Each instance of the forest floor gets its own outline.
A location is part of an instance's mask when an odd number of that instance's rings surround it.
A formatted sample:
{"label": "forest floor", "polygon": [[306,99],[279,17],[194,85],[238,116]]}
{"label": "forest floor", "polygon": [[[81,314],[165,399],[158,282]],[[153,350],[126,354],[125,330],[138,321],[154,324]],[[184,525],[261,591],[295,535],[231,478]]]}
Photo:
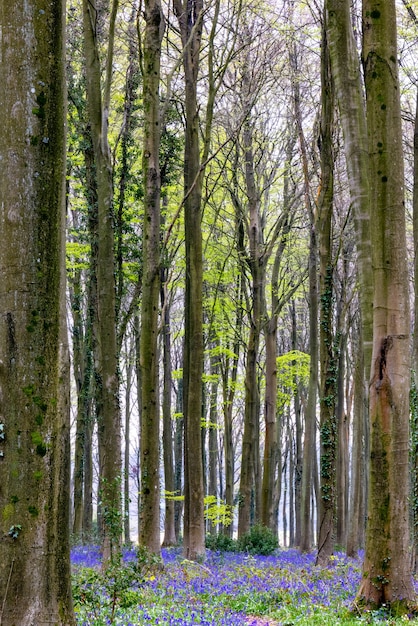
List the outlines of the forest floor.
{"label": "forest floor", "polygon": [[353,615],[351,609],[360,582],[361,560],[350,559],[340,552],[333,557],[329,568],[323,569],[315,566],[315,554],[301,554],[296,550],[277,550],[273,556],[255,556],[238,553],[222,553],[208,551],[205,561],[201,564],[184,560],[179,549],[163,549],[164,567],[158,566],[132,550],[125,550],[123,564],[111,569],[106,575],[101,572],[98,547],[79,546],[72,548],[73,590],[78,626],[104,626],[110,624],[121,626],[159,625],[172,626],[307,626],[352,626],[364,624],[418,624],[418,619],[393,618],[383,609],[362,615]]}

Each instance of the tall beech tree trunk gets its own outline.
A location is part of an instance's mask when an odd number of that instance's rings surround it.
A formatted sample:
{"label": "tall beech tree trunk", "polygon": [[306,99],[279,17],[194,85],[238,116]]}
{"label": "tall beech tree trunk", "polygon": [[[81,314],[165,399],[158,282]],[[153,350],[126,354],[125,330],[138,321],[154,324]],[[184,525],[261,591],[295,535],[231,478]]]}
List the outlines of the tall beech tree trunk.
{"label": "tall beech tree trunk", "polygon": [[202,408],[203,335],[203,310],[202,297],[203,275],[201,222],[202,218],[202,172],[200,166],[199,129],[199,114],[197,98],[197,83],[203,22],[204,0],[174,0],[174,10],[179,24],[181,36],[185,79],[185,105],[186,127],[184,159],[184,208],[186,264],[185,311],[185,345],[183,370],[184,378],[184,435],[185,439],[184,454],[184,485],[185,491],[184,514],[184,553],[187,558],[196,559],[205,554],[204,493],[201,428]]}
{"label": "tall beech tree trunk", "polygon": [[[218,434],[218,408],[217,404],[219,381],[219,357],[216,348],[219,348],[219,339],[216,338],[212,343],[212,348],[215,348],[215,353],[210,355],[210,375],[212,379],[210,390],[209,422],[208,427],[208,486],[207,491],[208,495],[214,496],[219,502],[218,474],[219,457]],[[211,534],[216,534],[216,524],[209,522],[209,530]]]}
{"label": "tall beech tree trunk", "polygon": [[371,262],[369,166],[368,162],[366,117],[359,61],[350,12],[350,0],[326,0],[327,18],[327,31],[333,76],[344,137],[344,146],[353,212],[359,272],[359,293],[364,351],[366,381],[369,377],[371,362],[373,326],[373,279]]}
{"label": "tall beech tree trunk", "polygon": [[113,67],[113,47],[115,23],[118,4],[117,0],[113,0],[111,8],[105,78],[102,95],[101,71],[96,27],[99,10],[95,0],[83,0],[83,21],[88,111],[94,155],[97,191],[98,238],[97,243],[97,358],[96,382],[98,413],[98,437],[99,445],[102,548],[104,564],[119,552],[123,527],[112,522],[121,511],[121,419],[119,403],[119,383],[116,332],[115,269],[113,214],[112,164],[108,138],[108,121],[110,98],[110,87]]}
{"label": "tall beech tree trunk", "polygon": [[145,5],[145,34],[143,50],[144,145],[143,154],[144,198],[143,245],[143,274],[140,351],[142,395],[141,446],[141,507],[139,537],[139,543],[154,553],[160,553],[160,540],[159,433],[159,369],[158,336],[160,283],[160,200],[161,192],[159,158],[160,142],[160,113],[159,92],[161,45],[164,28],[164,20],[160,0],[146,0]]}
{"label": "tall beech tree trunk", "polygon": [[133,384],[134,362],[133,358],[134,352],[134,346],[132,341],[127,348],[126,381],[125,406],[124,435],[124,448],[123,471],[123,518],[124,544],[131,545],[130,530],[130,454],[131,432],[131,399]]}
{"label": "tall beech tree trunk", "polygon": [[308,268],[309,290],[308,298],[309,306],[309,336],[310,370],[307,404],[305,414],[305,427],[303,444],[302,463],[300,533],[300,551],[310,551],[312,544],[312,499],[316,458],[315,444],[316,436],[316,409],[318,378],[318,282],[317,272],[318,252],[317,216],[312,205],[311,196],[307,148],[303,130],[301,107],[301,99],[298,75],[298,61],[296,48],[294,44],[289,52],[289,59],[292,72],[293,104],[303,171],[304,201],[306,210],[309,217],[309,245]]}
{"label": "tall beech tree trunk", "polygon": [[[250,328],[247,349],[245,376],[245,404],[244,421],[238,515],[238,538],[247,533],[250,529],[251,509],[251,504],[255,489],[256,459],[255,447],[258,446],[259,418],[260,403],[257,371],[261,331],[264,293],[264,269],[262,261],[262,232],[260,208],[260,199],[255,180],[255,168],[253,150],[253,141],[251,120],[249,116],[244,123],[243,136],[245,167],[245,182],[248,207],[248,231],[249,249],[247,261],[251,272],[251,295]],[[248,75],[244,71],[243,84],[248,83]],[[249,100],[250,93],[243,95]]]}
{"label": "tall beech tree trunk", "polygon": [[[222,369],[222,383],[223,403],[224,425],[224,445],[225,467],[225,503],[232,512],[234,504],[234,452],[233,429],[233,405],[236,389],[241,341],[240,342],[243,318],[243,277],[240,272],[237,277],[235,293],[237,305],[236,310],[235,335],[235,340],[233,346],[231,361],[227,358],[225,365]],[[223,533],[232,538],[233,534],[233,522],[229,526],[223,527]]]}
{"label": "tall beech tree trunk", "polygon": [[373,609],[384,604],[398,613],[408,612],[415,600],[410,568],[409,547],[409,469],[408,442],[410,372],[408,276],[406,272],[406,245],[402,138],[397,49],[397,35],[395,1],[363,0],[363,53],[366,90],[370,178],[371,183],[372,255],[374,286],[373,342],[372,369],[370,387],[370,417],[371,439],[370,485],[366,542],[362,581],[357,595],[356,604]]}
{"label": "tall beech tree trunk", "polygon": [[414,170],[413,193],[413,228],[414,250],[414,325],[412,365],[414,373],[414,389],[412,389],[411,407],[412,409],[412,443],[413,447],[411,452],[412,458],[412,501],[414,525],[413,531],[414,535],[414,549],[415,571],[418,571],[418,416],[417,412],[418,408],[418,397],[417,393],[418,387],[418,91],[417,89],[414,129]]}
{"label": "tall beech tree trunk", "polygon": [[[301,405],[296,377],[295,378],[295,388],[293,400],[295,420],[294,465],[294,503],[295,519],[294,524],[295,528],[294,535],[294,544],[290,543],[290,546],[300,546],[301,538],[301,504],[302,470],[303,455],[302,440],[301,409]],[[290,312],[292,324],[292,350],[298,349],[297,336],[296,313],[295,300],[291,301]]]}
{"label": "tall beech tree trunk", "polygon": [[71,599],[69,541],[70,426],[69,405],[69,360],[65,310],[65,134],[66,127],[64,41],[65,25],[65,3],[59,0],[43,4],[43,10],[39,12],[39,3],[29,0],[24,3],[0,4],[0,30],[2,34],[0,72],[2,86],[0,97],[3,125],[0,137],[0,219],[2,239],[0,262],[2,277],[2,293],[0,301],[0,503],[1,536],[0,547],[0,623],[4,626],[28,626],[54,623],[59,626],[75,625]]}

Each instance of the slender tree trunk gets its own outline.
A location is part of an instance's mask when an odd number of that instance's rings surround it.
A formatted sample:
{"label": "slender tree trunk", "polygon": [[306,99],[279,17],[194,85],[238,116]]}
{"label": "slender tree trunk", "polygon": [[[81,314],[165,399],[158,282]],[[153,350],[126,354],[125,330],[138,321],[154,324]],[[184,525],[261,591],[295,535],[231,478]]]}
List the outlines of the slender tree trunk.
{"label": "slender tree trunk", "polygon": [[114,26],[118,4],[117,0],[112,3],[105,85],[102,97],[101,72],[96,27],[96,23],[98,11],[95,0],[83,0],[83,20],[88,110],[94,154],[97,190],[98,223],[97,262],[97,303],[98,307],[97,330],[97,344],[98,366],[96,374],[98,412],[99,418],[98,431],[100,466],[102,537],[103,564],[119,553],[122,531],[122,526],[113,522],[116,513],[121,513],[121,419],[119,403],[119,384],[116,337],[115,270],[113,219],[113,200],[111,155],[108,143],[108,120],[112,69]]}
{"label": "slender tree trunk", "polygon": [[203,316],[202,293],[203,278],[201,222],[202,218],[202,172],[200,168],[199,133],[199,117],[197,97],[197,83],[203,20],[204,0],[174,0],[174,10],[179,23],[183,52],[183,65],[185,76],[185,104],[186,126],[184,166],[184,198],[186,266],[185,311],[185,349],[183,369],[184,377],[184,477],[185,498],[184,509],[184,553],[187,558],[194,559],[201,557],[205,552],[204,495],[201,430],[202,403],[203,343]]}
{"label": "slender tree trunk", "polygon": [[[265,434],[262,493],[261,523],[265,526],[274,529],[274,489],[276,482],[276,473],[279,461],[279,430],[276,412],[277,399],[277,319],[274,313],[264,334],[265,338],[266,362],[266,381],[265,404],[264,412],[265,418]],[[277,484],[279,490],[281,481],[279,477]]]}
{"label": "slender tree trunk", "polygon": [[339,336],[337,375],[337,397],[336,416],[338,432],[337,437],[337,456],[336,479],[336,542],[338,546],[345,546],[347,538],[348,502],[349,454],[349,442],[350,422],[349,413],[345,411],[344,400],[344,392],[346,369],[345,365],[346,355],[346,337],[345,332],[341,326],[342,322],[337,320],[337,327],[341,328],[338,332]]}
{"label": "slender tree trunk", "polygon": [[361,503],[365,501],[363,495],[365,491],[365,430],[363,426],[365,422],[364,391],[364,366],[363,343],[361,339],[361,327],[359,323],[358,336],[352,340],[354,347],[355,360],[354,365],[354,382],[353,425],[352,459],[351,486],[351,496],[348,529],[347,544],[346,551],[348,556],[353,557],[357,557],[359,549],[363,546],[361,542],[361,530],[365,523],[365,510]]}
{"label": "slender tree trunk", "polygon": [[0,29],[2,36],[0,74],[2,87],[0,97],[3,125],[0,137],[0,201],[2,294],[0,301],[0,461],[0,623],[4,626],[43,624],[75,625],[71,597],[69,545],[70,461],[69,359],[65,309],[65,115],[65,2],[44,3],[41,17],[38,3],[30,0],[24,3],[0,4]]}
{"label": "slender tree trunk", "polygon": [[84,357],[85,351],[85,346],[82,316],[82,300],[81,271],[77,270],[69,283],[69,287],[73,325],[72,339],[73,349],[73,367],[77,396],[77,407],[76,430],[74,450],[73,493],[73,509],[72,532],[74,537],[78,542],[82,537],[83,501],[84,466],[84,447],[85,431],[83,386],[85,375],[85,361]]}
{"label": "slender tree trunk", "polygon": [[413,228],[414,250],[414,323],[413,346],[412,364],[414,375],[414,383],[413,396],[411,404],[415,410],[412,416],[413,420],[412,442],[413,446],[412,453],[412,465],[413,515],[414,523],[413,532],[415,559],[415,571],[418,571],[418,417],[417,413],[418,407],[418,399],[417,395],[418,385],[418,90],[417,88],[414,130],[414,168],[413,191]]}
{"label": "slender tree trunk", "polygon": [[[208,436],[208,488],[207,492],[209,496],[214,496],[219,502],[218,475],[219,456],[218,435],[218,408],[217,404],[218,398],[219,376],[219,357],[215,350],[215,354],[211,354],[210,361],[210,375],[212,379],[210,397]],[[209,528],[210,534],[216,534],[216,525],[210,522]],[[215,340],[212,347],[219,347],[219,340]]]}
{"label": "slender tree trunk", "polygon": [[406,244],[401,117],[396,39],[397,35],[395,1],[363,0],[364,39],[363,44],[364,71],[366,87],[370,176],[372,183],[372,255],[374,283],[373,350],[370,389],[371,460],[367,536],[362,580],[356,602],[368,608],[389,606],[397,613],[406,613],[415,602],[409,558],[409,517],[408,506],[409,486],[408,439],[410,374],[408,277],[406,271]]}
{"label": "slender tree trunk", "polygon": [[163,400],[162,404],[163,422],[163,448],[164,470],[164,481],[166,493],[165,504],[164,539],[163,546],[172,546],[176,544],[175,520],[175,502],[173,498],[175,491],[174,460],[173,451],[173,427],[171,411],[172,407],[171,401],[172,385],[171,339],[170,320],[170,306],[166,292],[166,278],[167,272],[164,271],[162,280],[161,293],[161,305],[163,313],[162,335],[163,351]]}
{"label": "slender tree trunk", "polygon": [[[300,407],[299,389],[295,380],[295,390],[293,399],[295,419],[295,462],[294,475],[295,525],[294,545],[300,546],[301,538],[301,498],[302,476],[303,451],[302,442],[301,405]],[[291,304],[292,334],[292,350],[297,350],[297,333],[295,300],[293,300]]]}
{"label": "slender tree trunk", "polygon": [[336,418],[337,390],[338,340],[334,339],[333,320],[333,305],[334,297],[333,274],[332,234],[334,159],[333,144],[334,89],[330,71],[329,51],[326,35],[326,19],[324,16],[321,57],[321,93],[320,148],[321,170],[320,192],[318,201],[319,213],[318,223],[320,256],[320,377],[320,499],[317,564],[324,566],[328,565],[330,557],[333,553],[335,538],[336,480],[336,464],[338,428]]}
{"label": "slender tree trunk", "polygon": [[318,288],[317,265],[318,259],[317,218],[311,203],[308,164],[308,158],[302,122],[300,89],[297,77],[298,70],[297,63],[297,51],[293,48],[289,54],[293,78],[293,89],[294,111],[302,160],[304,184],[304,200],[310,223],[309,256],[308,260],[309,290],[308,298],[309,302],[309,334],[310,372],[307,404],[305,414],[305,427],[303,447],[301,493],[301,514],[300,547],[301,551],[310,551],[312,544],[312,519],[311,501],[313,490],[314,475],[316,427],[316,407],[318,380]]}
{"label": "slender tree trunk", "polygon": [[125,411],[124,454],[124,461],[123,466],[124,472],[123,476],[124,480],[123,493],[124,514],[123,518],[124,532],[124,543],[131,546],[130,529],[130,446],[131,424],[131,405],[132,383],[133,374],[132,345],[127,351],[126,378]]}
{"label": "slender tree trunk", "polygon": [[247,119],[244,125],[243,138],[244,148],[246,193],[248,200],[248,222],[249,254],[248,261],[251,273],[251,299],[252,309],[250,313],[250,329],[247,350],[245,377],[245,405],[240,484],[238,516],[238,536],[240,537],[248,532],[250,528],[251,510],[251,500],[255,493],[255,481],[257,457],[255,449],[258,445],[259,419],[259,410],[260,406],[257,369],[260,342],[263,306],[264,292],[264,281],[261,255],[262,251],[262,237],[260,207],[260,200],[256,187],[251,120]]}
{"label": "slender tree trunk", "polygon": [[[178,416],[176,420],[174,451],[174,467],[175,471],[174,476],[174,489],[176,496],[182,495],[182,489],[184,449],[184,419],[182,415],[183,405],[183,381],[179,379],[178,386],[176,412]],[[178,543],[180,539],[181,531],[181,521],[183,509],[183,502],[180,500],[176,500],[174,508],[174,518],[176,541]]]}
{"label": "slender tree trunk", "polygon": [[[235,330],[236,339],[233,346],[233,354],[231,366],[231,370],[229,373],[229,359],[222,373],[224,427],[224,443],[225,465],[225,503],[232,512],[234,504],[234,452],[233,429],[233,403],[235,395],[240,351],[240,341],[243,317],[243,278],[240,273],[237,279],[236,292],[235,290],[237,304]],[[228,535],[229,537],[233,537],[233,523],[223,529],[224,534]]]}
{"label": "slender tree trunk", "polygon": [[144,114],[144,140],[143,163],[144,189],[143,254],[143,274],[140,353],[142,392],[141,455],[141,509],[139,543],[154,553],[160,553],[160,539],[159,436],[159,399],[158,310],[160,291],[160,198],[161,192],[159,158],[160,142],[160,113],[159,92],[161,45],[164,28],[164,18],[159,0],[146,0],[145,5],[145,36],[143,52]]}

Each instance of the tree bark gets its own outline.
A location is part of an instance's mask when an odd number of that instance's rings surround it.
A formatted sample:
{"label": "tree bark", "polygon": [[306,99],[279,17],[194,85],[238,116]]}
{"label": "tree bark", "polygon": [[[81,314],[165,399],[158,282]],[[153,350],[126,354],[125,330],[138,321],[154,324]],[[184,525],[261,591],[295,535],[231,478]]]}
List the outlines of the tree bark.
{"label": "tree bark", "polygon": [[159,0],[146,0],[145,5],[145,20],[146,24],[143,54],[144,140],[143,163],[144,191],[143,256],[143,274],[140,351],[142,388],[141,459],[141,510],[139,536],[139,543],[154,553],[160,553],[160,538],[159,437],[159,373],[158,336],[160,281],[160,206],[161,186],[159,161],[160,139],[160,113],[159,92],[161,45],[164,28],[164,18]]}
{"label": "tree bark", "polygon": [[334,88],[330,70],[329,52],[326,31],[326,16],[324,16],[321,55],[321,99],[320,144],[321,175],[318,208],[319,217],[318,222],[320,261],[320,432],[320,505],[318,513],[319,518],[317,564],[327,566],[334,549],[335,535],[336,485],[336,461],[338,428],[336,417],[337,393],[338,340],[334,337],[333,318],[334,286],[333,282],[334,264],[332,246],[332,233],[334,161],[333,142]]}
{"label": "tree bark", "polygon": [[370,416],[371,440],[370,485],[366,544],[362,581],[355,602],[368,608],[376,608],[384,604],[397,613],[407,613],[415,601],[409,558],[408,463],[408,439],[410,374],[408,277],[406,271],[406,244],[402,139],[397,52],[397,35],[395,1],[363,0],[364,41],[363,50],[367,105],[369,160],[371,186],[372,248],[374,289],[372,377],[370,383]]}
{"label": "tree bark", "polygon": [[162,334],[163,352],[163,400],[162,404],[163,422],[163,448],[164,470],[164,481],[166,494],[165,503],[164,537],[163,546],[173,546],[177,543],[175,528],[175,502],[172,495],[180,495],[175,493],[174,457],[173,450],[173,427],[171,411],[172,407],[171,399],[172,387],[171,335],[170,324],[170,304],[167,298],[166,289],[167,289],[166,280],[168,273],[165,269],[162,274],[161,297],[161,303],[163,314]]}
{"label": "tree bark", "polygon": [[2,291],[0,302],[0,515],[0,621],[3,626],[26,626],[50,624],[69,626],[75,624],[71,598],[69,544],[70,421],[69,414],[69,361],[65,309],[65,134],[66,127],[64,39],[65,27],[65,2],[45,3],[41,12],[38,3],[29,0],[24,3],[0,4],[0,28],[2,35],[0,71],[1,82],[0,103],[4,122],[0,138],[0,221],[2,237],[0,256]]}
{"label": "tree bark", "polygon": [[96,5],[96,0],[83,0],[83,20],[88,110],[95,162],[97,193],[98,236],[97,249],[97,303],[98,307],[97,330],[97,345],[98,365],[96,373],[98,416],[98,430],[100,473],[100,493],[102,530],[102,548],[104,564],[119,552],[123,525],[114,523],[115,517],[121,515],[121,419],[119,403],[119,384],[116,333],[115,270],[113,214],[112,164],[108,140],[108,122],[113,51],[114,26],[118,4],[117,0],[112,3],[105,82],[102,96],[101,72],[96,25],[99,10]]}
{"label": "tree bark", "polygon": [[204,555],[205,551],[204,498],[201,428],[202,408],[203,340],[203,312],[202,295],[203,275],[201,222],[202,218],[202,175],[199,145],[199,114],[197,98],[197,83],[203,22],[204,0],[174,0],[174,10],[179,23],[182,45],[185,80],[185,103],[186,129],[184,159],[184,208],[185,230],[186,266],[185,320],[185,348],[183,369],[184,377],[184,434],[185,438],[184,453],[185,498],[184,507],[184,553],[187,558],[196,559]]}

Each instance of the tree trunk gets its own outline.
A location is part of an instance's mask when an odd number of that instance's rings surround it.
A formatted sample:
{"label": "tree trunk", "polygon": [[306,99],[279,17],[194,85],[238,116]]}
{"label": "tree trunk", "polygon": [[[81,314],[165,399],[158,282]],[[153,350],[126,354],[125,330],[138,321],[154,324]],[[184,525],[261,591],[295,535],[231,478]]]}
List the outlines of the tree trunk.
{"label": "tree trunk", "polygon": [[[240,351],[240,341],[243,317],[243,278],[240,273],[237,278],[237,283],[235,292],[237,305],[236,312],[235,334],[236,338],[233,347],[233,354],[230,374],[229,371],[229,358],[222,372],[223,402],[224,426],[224,443],[225,465],[225,503],[232,513],[234,505],[234,451],[233,428],[233,403],[235,395]],[[233,523],[223,529],[224,534],[232,538],[233,534]]]}
{"label": "tree trunk", "polygon": [[[301,406],[297,382],[295,379],[295,390],[293,399],[295,419],[295,433],[294,474],[294,499],[295,525],[294,546],[300,546],[301,538],[301,498],[302,476],[303,451],[302,444]],[[297,341],[296,309],[294,299],[291,304],[292,336],[292,350],[296,350],[298,346]]]}
{"label": "tree trunk", "polygon": [[329,49],[326,34],[326,18],[324,17],[321,54],[321,99],[320,144],[321,175],[318,205],[319,217],[318,221],[320,260],[320,435],[320,496],[317,564],[327,566],[334,549],[335,535],[337,437],[338,431],[336,416],[337,392],[338,340],[334,338],[333,319],[333,306],[334,296],[333,273],[332,232],[334,160],[333,145],[334,90],[330,69]]}
{"label": "tree trunk", "polygon": [[102,528],[102,548],[104,565],[119,552],[122,533],[122,525],[113,521],[121,514],[121,421],[119,402],[119,386],[116,337],[115,266],[113,220],[113,198],[111,157],[108,142],[108,121],[113,50],[114,25],[118,3],[116,0],[112,4],[106,73],[103,98],[101,90],[101,72],[96,27],[98,11],[95,0],[83,0],[83,20],[88,110],[94,154],[97,187],[98,225],[97,266],[97,303],[98,307],[97,330],[97,345],[98,365],[96,373],[98,413],[99,417],[98,430],[100,469],[100,492]]}
{"label": "tree trunk", "polygon": [[354,389],[353,418],[353,436],[352,451],[351,494],[346,552],[349,557],[357,557],[359,549],[363,546],[361,542],[362,528],[365,523],[365,508],[361,505],[364,501],[365,483],[365,432],[364,425],[366,420],[364,401],[365,397],[364,390],[364,359],[361,336],[361,327],[359,323],[358,337],[352,339],[353,346],[355,356],[353,381]]}
{"label": "tree trunk", "polygon": [[144,193],[143,250],[143,275],[140,349],[142,394],[141,451],[141,509],[139,543],[155,554],[160,553],[160,538],[159,437],[159,371],[158,338],[160,282],[160,195],[161,191],[159,162],[160,136],[159,90],[161,45],[164,28],[164,18],[159,0],[146,0],[145,5],[145,34],[143,54],[144,141],[143,158]]}
{"label": "tree trunk", "polygon": [[367,535],[362,580],[356,601],[360,605],[374,609],[383,605],[389,606],[397,613],[407,613],[415,600],[410,567],[409,549],[408,474],[409,470],[408,453],[409,393],[410,379],[408,275],[405,271],[406,256],[405,208],[403,199],[404,181],[400,103],[396,38],[397,37],[395,1],[363,0],[364,39],[363,44],[364,71],[366,87],[372,214],[372,256],[374,283],[373,348],[370,390],[371,461]]}
{"label": "tree trunk", "polygon": [[[219,381],[219,357],[215,349],[215,354],[211,354],[210,361],[210,375],[212,380],[211,385],[209,414],[208,437],[208,488],[207,492],[209,496],[214,496],[219,503],[218,475],[219,456],[218,435],[218,408],[217,404]],[[211,522],[209,525],[209,530],[212,535],[216,534],[216,525]],[[215,340],[212,345],[212,349],[219,347],[219,340]]]}
{"label": "tree trunk", "polygon": [[185,496],[184,509],[184,553],[187,558],[194,559],[200,558],[205,552],[204,493],[201,430],[202,406],[203,339],[203,312],[202,295],[203,275],[201,223],[202,219],[202,172],[200,166],[199,135],[199,117],[197,97],[197,83],[203,20],[203,0],[174,0],[174,10],[179,23],[183,52],[183,65],[185,76],[185,104],[186,126],[184,161],[184,208],[186,264],[185,311],[185,349],[183,369],[184,377],[184,477]]}
{"label": "tree trunk", "polygon": [[163,356],[163,400],[162,404],[163,422],[163,446],[165,497],[165,510],[164,533],[163,546],[173,546],[177,543],[175,528],[175,504],[174,495],[180,495],[175,493],[174,459],[173,452],[173,427],[171,411],[172,375],[171,348],[170,311],[170,304],[167,298],[166,289],[167,289],[166,280],[168,272],[164,270],[162,279],[161,292],[161,303],[163,319],[162,330]]}
{"label": "tree trunk", "polygon": [[[255,449],[258,445],[259,419],[259,410],[260,406],[257,369],[261,331],[264,291],[264,269],[262,265],[262,236],[260,206],[260,200],[255,182],[255,170],[251,118],[246,119],[243,132],[246,195],[248,203],[248,231],[249,245],[248,262],[251,273],[251,294],[250,329],[247,350],[245,377],[245,402],[244,425],[239,496],[238,521],[238,538],[247,533],[250,529],[251,509],[251,500],[254,495],[257,457]],[[248,75],[244,73],[244,82],[248,79]],[[244,94],[244,98],[249,96],[249,94]]]}
{"label": "tree trunk", "polygon": [[331,60],[331,65],[344,136],[344,146],[353,212],[359,270],[359,291],[366,379],[369,377],[371,364],[373,313],[373,282],[371,262],[370,223],[370,199],[366,120],[359,62],[350,13],[350,0],[326,0],[327,18],[327,31]]}
{"label": "tree trunk", "polygon": [[131,401],[132,389],[133,367],[132,352],[133,354],[132,343],[127,350],[126,379],[125,408],[124,448],[123,477],[123,495],[124,513],[123,517],[124,535],[124,543],[131,546],[130,529],[130,446],[131,424]]}
{"label": "tree trunk", "polygon": [[65,108],[64,53],[65,12],[63,2],[45,3],[41,16],[38,3],[29,0],[24,3],[0,4],[0,28],[2,35],[1,83],[0,102],[4,122],[0,138],[0,202],[2,288],[0,319],[0,508],[1,530],[0,553],[0,621],[3,626],[26,626],[51,624],[66,626],[75,624],[71,599],[69,545],[70,420],[69,411],[69,361],[65,309]]}
{"label": "tree trunk", "polygon": [[313,209],[310,194],[308,163],[308,158],[302,122],[300,89],[297,76],[298,72],[297,51],[294,46],[289,54],[289,58],[293,77],[293,87],[294,113],[298,136],[303,168],[304,200],[310,223],[309,253],[308,262],[309,290],[309,335],[310,371],[307,406],[305,413],[305,427],[302,458],[300,550],[305,551],[310,551],[312,544],[312,521],[311,500],[313,492],[314,470],[316,453],[315,449],[316,429],[316,407],[318,380],[318,288],[317,265],[318,258],[317,219]]}
{"label": "tree trunk", "polygon": [[[274,529],[274,506],[275,502],[274,495],[274,489],[276,482],[276,473],[279,463],[279,429],[276,406],[277,406],[277,318],[274,312],[273,312],[270,322],[264,332],[266,356],[266,383],[264,417],[265,417],[265,434],[262,489],[261,522],[264,526]],[[280,476],[277,485],[280,491],[281,481]]]}
{"label": "tree trunk", "polygon": [[413,190],[413,229],[414,251],[414,322],[413,345],[412,366],[414,374],[414,385],[412,402],[411,403],[413,410],[412,416],[413,420],[412,443],[413,447],[412,452],[412,497],[413,517],[414,523],[413,530],[415,571],[418,571],[418,416],[417,412],[418,408],[418,398],[417,394],[418,386],[418,91],[417,89],[414,129],[414,167]]}

